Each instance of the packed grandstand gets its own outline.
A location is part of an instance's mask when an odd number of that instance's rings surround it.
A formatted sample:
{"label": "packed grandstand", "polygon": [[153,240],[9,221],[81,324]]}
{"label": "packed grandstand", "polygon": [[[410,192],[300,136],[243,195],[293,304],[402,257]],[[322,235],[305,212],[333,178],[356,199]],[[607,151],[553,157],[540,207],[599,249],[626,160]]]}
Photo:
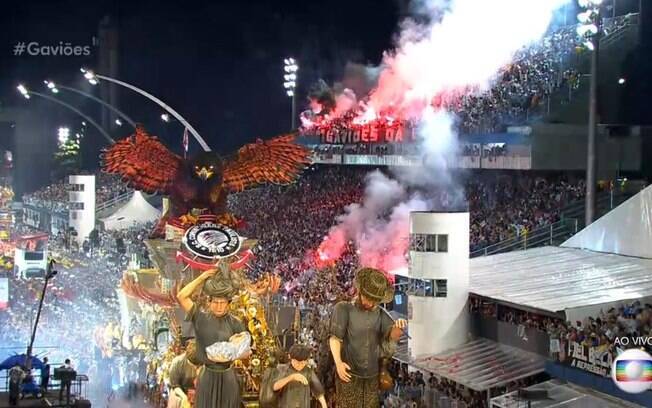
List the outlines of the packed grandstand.
{"label": "packed grandstand", "polygon": [[[315,161],[290,185],[267,184],[230,194],[226,205],[241,236],[255,240],[254,258],[246,264],[246,279],[254,283],[276,274],[281,282],[279,290],[265,299],[265,312],[291,310],[288,328],[278,335],[278,342],[299,342],[312,348],[312,364],[325,388],[329,407],[333,407],[337,376],[328,343],[334,304],[356,296],[356,273],[369,259],[361,241],[394,219],[394,210],[423,199],[431,212],[452,210],[469,213],[470,282],[466,307],[471,325],[468,343],[436,355],[412,359],[408,346],[409,328],[388,368],[395,382],[382,393],[382,407],[514,408],[523,405],[493,405],[492,399],[541,384],[556,376],[585,385],[611,377],[606,367],[625,349],[618,344],[652,336],[652,288],[620,285],[628,273],[652,273],[645,255],[641,261],[626,261],[622,253],[601,248],[558,245],[582,229],[586,189],[585,175],[577,170],[532,170],[533,142],[524,148],[531,126],[545,121],[556,103],[569,107],[582,89],[583,74],[578,63],[589,55],[577,37],[575,24],[550,31],[542,40],[519,50],[508,65],[499,70],[486,93],[474,89],[448,94],[432,103],[455,115],[455,127],[462,135],[451,160],[459,165],[428,169],[422,147],[416,143],[369,142],[333,143],[325,138],[313,143]],[[109,225],[108,220],[136,199],[146,207],[170,207],[158,194],[143,196],[117,176],[94,170],[96,222],[90,234],[79,237],[69,223],[78,215],[70,193],[76,191],[65,178],[23,195],[12,230],[19,235],[48,232],[47,256],[57,261],[58,274],[49,284],[33,352],[57,364],[72,356],[77,372],[87,374],[86,396],[96,405],[108,406],[127,387],[129,398],[140,398],[150,406],[164,407],[173,392],[168,371],[183,342],[184,322],[175,304],[180,285],[170,271],[159,268],[161,253],[179,250],[163,243],[178,238],[179,232],[170,226],[160,241],[153,240],[158,210],[141,220],[137,210],[127,222]],[[6,302],[0,313],[0,329],[0,361],[24,350],[32,334],[32,317],[41,295],[43,280],[29,277],[3,258],[0,283],[6,284]],[[337,255],[331,258],[325,249],[340,226],[370,205],[373,181],[381,180],[388,191],[402,182],[403,170],[358,160],[390,156],[422,162],[430,185],[401,185],[397,201],[377,207],[363,223],[370,225],[341,240]],[[335,118],[314,109],[302,113],[301,136],[329,135],[356,126],[356,110]],[[388,305],[393,317],[412,317],[405,299],[415,294],[412,283],[400,286],[409,265],[407,231],[402,232],[401,268],[387,271],[395,281],[396,295]],[[609,202],[599,215],[619,207],[627,180],[601,180],[598,193]],[[604,36],[613,35],[636,23],[635,16],[627,15],[605,20]],[[551,247],[576,263],[571,271],[545,258]],[[527,165],[505,165],[503,159],[527,155]],[[380,254],[393,251],[394,242],[377,242]],[[503,135],[490,142],[464,140],[463,136],[491,137]],[[385,127],[393,126],[388,114],[375,120]],[[570,281],[557,296],[547,289]],[[572,231],[557,232],[563,222],[574,224]],[[328,163],[335,154],[352,160]],[[594,391],[583,389],[576,393],[595,397]],[[644,241],[652,238],[642,233],[632,238]],[[594,236],[611,234],[606,226]],[[500,258],[516,252],[521,258]],[[630,208],[631,219],[641,216]],[[493,281],[505,286],[491,288]],[[651,400],[644,394],[639,403]],[[605,393],[608,387],[594,386]]]}
{"label": "packed grandstand", "polygon": [[[281,304],[298,306],[302,312],[301,340],[315,347],[316,364],[322,368],[326,385],[334,386],[327,351],[319,346],[327,336],[331,304],[350,295],[358,261],[354,244],[350,242],[344,255],[330,268],[319,270],[306,253],[317,248],[346,207],[363,199],[365,178],[370,169],[363,167],[314,165],[294,184],[286,187],[264,186],[232,196],[228,207],[245,222],[241,232],[246,236],[260,237],[261,252],[249,272],[254,278],[270,271],[279,275],[284,283],[278,295]],[[129,352],[118,353],[119,365],[112,365],[107,349],[122,350],[120,327],[120,303],[115,291],[125,269],[135,260],[145,267],[149,264],[149,255],[143,241],[149,234],[152,223],[117,231],[103,231],[79,247],[61,234],[50,236],[50,251],[66,265],[46,302],[47,311],[40,330],[57,334],[39,343],[57,346],[47,354],[57,361],[74,352],[81,370],[98,379],[93,385],[92,392],[101,395],[131,369],[143,385],[148,378],[139,353],[131,343],[141,323],[135,318],[127,344]],[[526,172],[475,171],[460,175],[471,216],[470,249],[477,249],[556,222],[565,207],[583,198],[583,180],[574,176]],[[589,316],[582,322],[567,322],[523,310],[502,308],[498,316],[495,305],[472,298],[468,306],[472,312],[513,324],[515,332],[519,327],[532,328],[547,333],[551,339],[575,341],[602,348],[613,348],[612,338],[618,333],[650,335],[651,306],[637,303],[614,308],[599,315]],[[470,406],[486,406],[486,398],[472,390],[426,373],[406,372],[406,365],[397,363],[393,368],[398,379],[395,387],[387,396],[387,406],[400,406],[398,401],[419,401],[436,391],[437,398],[464,401]],[[30,311],[40,288],[37,281],[12,278],[10,308],[1,315],[2,324],[14,329],[2,333],[0,341],[10,347],[19,347],[28,339],[31,325],[22,316]],[[32,201],[33,205],[65,206],[65,185],[55,184],[33,194],[40,201]],[[127,190],[118,179],[103,177],[99,189],[117,194]],[[531,379],[520,379],[503,387],[506,392],[527,385]],[[64,329],[58,326],[60,319],[77,315]],[[79,338],[74,333],[99,333],[95,336]]]}

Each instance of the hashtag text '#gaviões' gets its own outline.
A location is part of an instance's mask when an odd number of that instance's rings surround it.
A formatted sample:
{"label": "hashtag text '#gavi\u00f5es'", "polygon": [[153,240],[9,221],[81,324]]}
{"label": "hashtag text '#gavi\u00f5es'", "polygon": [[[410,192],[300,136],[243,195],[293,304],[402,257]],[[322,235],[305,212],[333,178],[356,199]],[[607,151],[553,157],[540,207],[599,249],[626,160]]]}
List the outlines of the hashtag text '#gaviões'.
{"label": "hashtag text '#gavi\u00f5es'", "polygon": [[16,43],[13,49],[13,52],[15,56],[19,56],[23,54],[25,50],[26,46],[25,42],[20,42]]}

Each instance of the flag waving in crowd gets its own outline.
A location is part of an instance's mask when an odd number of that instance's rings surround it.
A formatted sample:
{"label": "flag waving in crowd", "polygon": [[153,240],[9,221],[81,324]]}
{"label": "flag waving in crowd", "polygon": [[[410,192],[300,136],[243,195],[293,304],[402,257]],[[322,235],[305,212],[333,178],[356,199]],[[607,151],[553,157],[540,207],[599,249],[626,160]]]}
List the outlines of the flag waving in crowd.
{"label": "flag waving in crowd", "polygon": [[183,138],[182,145],[183,143],[184,157],[186,159],[189,146],[189,142],[188,127],[184,128]]}

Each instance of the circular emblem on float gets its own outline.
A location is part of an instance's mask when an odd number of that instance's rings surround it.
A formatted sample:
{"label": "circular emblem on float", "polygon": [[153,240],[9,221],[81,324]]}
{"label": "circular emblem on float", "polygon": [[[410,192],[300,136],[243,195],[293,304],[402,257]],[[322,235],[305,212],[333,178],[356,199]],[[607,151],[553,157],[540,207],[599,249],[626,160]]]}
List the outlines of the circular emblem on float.
{"label": "circular emblem on float", "polygon": [[241,243],[238,234],[232,229],[224,225],[213,223],[202,223],[189,228],[185,233],[182,242],[190,253],[203,258],[212,259],[224,258],[233,255],[239,251]]}

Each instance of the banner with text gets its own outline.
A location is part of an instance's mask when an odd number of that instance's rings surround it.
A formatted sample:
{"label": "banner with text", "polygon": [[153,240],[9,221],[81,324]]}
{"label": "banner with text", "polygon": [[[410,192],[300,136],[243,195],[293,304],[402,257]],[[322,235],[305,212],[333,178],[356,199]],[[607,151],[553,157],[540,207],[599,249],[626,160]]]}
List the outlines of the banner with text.
{"label": "banner with text", "polygon": [[319,137],[321,144],[346,144],[369,143],[410,143],[415,141],[417,137],[417,130],[415,125],[409,122],[405,122],[390,126],[378,124],[371,124],[354,126],[345,128],[332,126],[312,129],[308,132],[312,135]]}
{"label": "banner with text", "polygon": [[573,367],[604,377],[611,377],[611,366],[615,356],[605,346],[597,347],[592,347],[571,341],[568,345],[568,353],[564,363]]}

